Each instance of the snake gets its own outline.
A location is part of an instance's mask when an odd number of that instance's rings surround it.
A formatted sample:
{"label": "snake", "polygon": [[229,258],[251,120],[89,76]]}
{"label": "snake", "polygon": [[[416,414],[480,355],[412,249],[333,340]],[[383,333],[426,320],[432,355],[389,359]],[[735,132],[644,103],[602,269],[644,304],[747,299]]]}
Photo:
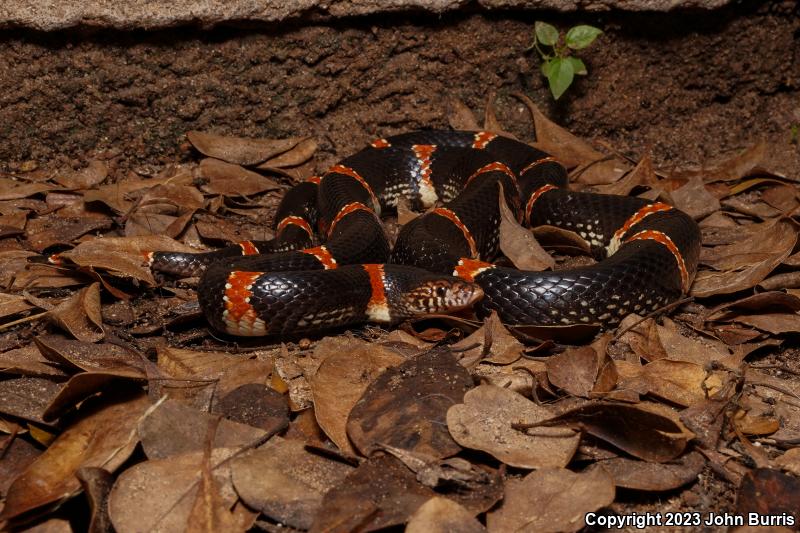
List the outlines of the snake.
{"label": "snake", "polygon": [[[555,157],[519,140],[488,131],[420,130],[374,140],[358,152],[288,190],[276,211],[275,237],[267,241],[244,241],[215,251],[200,253],[150,252],[145,255],[152,270],[175,276],[199,276],[198,300],[208,322],[217,330],[236,336],[287,336],[312,333],[370,322],[392,325],[412,317],[472,309],[480,317],[496,312],[503,323],[545,326],[595,325],[605,328],[615,327],[628,313],[652,313],[688,293],[697,269],[701,240],[699,227],[688,214],[664,202],[635,197],[569,190],[567,169]],[[500,247],[501,196],[519,222],[531,228],[547,225],[574,232],[584,239],[597,262],[591,265],[550,271],[526,271],[503,265]],[[400,201],[423,213],[402,226],[392,247],[380,215],[396,211]]]}

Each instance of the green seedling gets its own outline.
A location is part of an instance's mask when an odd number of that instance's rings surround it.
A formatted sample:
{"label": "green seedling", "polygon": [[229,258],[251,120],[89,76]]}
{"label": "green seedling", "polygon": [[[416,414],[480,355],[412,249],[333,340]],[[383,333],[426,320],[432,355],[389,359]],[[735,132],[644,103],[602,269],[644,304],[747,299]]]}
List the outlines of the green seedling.
{"label": "green seedling", "polygon": [[550,90],[554,98],[558,100],[572,83],[575,75],[587,75],[587,68],[581,59],[573,55],[573,51],[580,50],[588,47],[602,32],[599,28],[587,25],[578,25],[571,28],[564,34],[560,33],[553,25],[540,21],[535,21],[533,42],[530,48],[536,49],[542,60],[541,71],[548,81]]}

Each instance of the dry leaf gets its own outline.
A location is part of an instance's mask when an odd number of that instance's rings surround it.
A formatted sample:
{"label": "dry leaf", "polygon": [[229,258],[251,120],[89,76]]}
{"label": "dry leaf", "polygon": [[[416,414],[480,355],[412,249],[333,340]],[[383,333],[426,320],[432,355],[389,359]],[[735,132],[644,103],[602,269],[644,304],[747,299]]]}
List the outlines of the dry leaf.
{"label": "dry leaf", "polygon": [[479,533],[487,531],[474,516],[462,506],[452,500],[439,496],[431,498],[416,511],[410,518],[405,530],[406,533]]}
{"label": "dry leaf", "polygon": [[403,361],[403,357],[390,349],[354,339],[352,348],[343,350],[326,338],[322,340],[315,349],[315,354],[322,362],[310,382],[314,400],[314,413],[319,424],[326,434],[344,453],[355,454],[355,450],[350,443],[346,430],[347,420],[351,410],[373,380],[388,368],[398,365]]}
{"label": "dry leaf", "polygon": [[610,475],[601,468],[592,468],[579,474],[563,468],[542,468],[519,480],[513,479],[507,482],[505,498],[501,507],[487,515],[487,525],[490,532],[514,531],[525,532],[553,532],[578,531],[584,527],[586,514],[607,506],[613,502],[615,495],[614,483]]}
{"label": "dry leaf", "polygon": [[706,461],[699,452],[690,452],[673,462],[665,463],[652,463],[620,457],[599,461],[598,464],[612,476],[616,487],[646,491],[664,491],[676,489],[695,480],[705,467]]}
{"label": "dry leaf", "polygon": [[87,408],[81,419],[67,429],[20,475],[16,478],[9,489],[0,520],[14,517],[31,510],[56,501],[71,498],[80,491],[80,484],[74,473],[81,467],[97,466],[112,472],[125,462],[137,444],[134,429],[139,418],[150,405],[146,397],[139,395],[129,399],[112,403],[99,403]]}
{"label": "dry leaf", "polygon": [[432,455],[438,458],[454,455],[460,448],[442,423],[450,406],[461,401],[465,392],[473,386],[472,379],[464,368],[458,364],[451,352],[446,349],[436,349],[423,354],[385,371],[372,382],[350,412],[347,424],[347,433],[356,448],[365,456],[370,456],[382,443],[403,449]]}
{"label": "dry leaf", "polygon": [[[168,400],[162,403],[138,424],[138,433],[145,453],[149,459],[162,459],[201,450],[206,446],[206,432],[210,423],[220,417],[199,411],[173,400]],[[228,448],[233,449],[245,447],[266,439],[269,435],[263,430],[221,418],[211,444],[212,448]]]}
{"label": "dry leaf", "polygon": [[235,197],[248,196],[281,188],[278,183],[257,173],[246,169],[238,165],[227,163],[217,159],[207,158],[201,161],[198,172],[200,178],[207,180],[200,188],[205,192],[211,194],[218,194]]}
{"label": "dry leaf", "polygon": [[[201,472],[205,455],[203,450],[156,460],[148,460],[130,467],[120,474],[109,496],[109,513],[115,530],[120,533],[129,533],[145,531],[164,532],[183,531],[192,512],[201,483]],[[228,460],[237,450],[218,448],[212,451],[210,460],[213,475],[220,487],[220,498],[228,509],[239,499],[231,483],[231,469]]]}
{"label": "dry leaf", "polygon": [[187,133],[187,137],[194,147],[204,155],[239,165],[251,166],[256,165],[294,148],[300,143],[308,138],[300,137],[284,139],[248,138],[225,136],[193,130]]}
{"label": "dry leaf", "polygon": [[523,468],[536,468],[567,465],[575,452],[579,441],[579,435],[573,431],[563,427],[538,427],[527,433],[513,428],[517,424],[533,424],[551,418],[554,413],[549,408],[535,404],[515,392],[490,385],[482,385],[470,391],[464,396],[464,403],[452,406],[447,413],[447,425],[454,439],[464,447],[485,451],[508,465]]}
{"label": "dry leaf", "polygon": [[276,521],[298,529],[308,529],[321,506],[323,496],[334,487],[340,486],[346,476],[354,470],[351,466],[306,452],[303,442],[272,437],[269,442],[234,459],[231,463],[232,480],[237,492],[249,507],[257,510]]}
{"label": "dry leaf", "polygon": [[520,225],[515,216],[507,204],[501,187],[499,197],[499,208],[501,217],[499,231],[499,248],[508,259],[520,270],[541,270],[552,269],[555,265],[555,261],[539,244],[528,229]]}

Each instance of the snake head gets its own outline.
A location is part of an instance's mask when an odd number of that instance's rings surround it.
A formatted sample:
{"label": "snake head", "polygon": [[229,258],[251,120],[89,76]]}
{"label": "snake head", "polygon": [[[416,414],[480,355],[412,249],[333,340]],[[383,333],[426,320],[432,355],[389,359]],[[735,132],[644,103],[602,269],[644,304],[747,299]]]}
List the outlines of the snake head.
{"label": "snake head", "polygon": [[403,311],[410,317],[431,314],[450,313],[469,308],[483,297],[483,290],[477,284],[461,280],[457,278],[444,277],[439,279],[431,279],[420,282],[406,291],[403,297]]}

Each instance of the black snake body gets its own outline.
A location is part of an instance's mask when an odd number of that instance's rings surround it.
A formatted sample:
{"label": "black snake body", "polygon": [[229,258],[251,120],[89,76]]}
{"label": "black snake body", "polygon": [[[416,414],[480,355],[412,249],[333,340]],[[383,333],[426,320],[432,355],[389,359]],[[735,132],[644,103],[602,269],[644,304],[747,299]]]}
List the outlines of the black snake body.
{"label": "black snake body", "polygon": [[[474,306],[480,314],[495,310],[504,322],[516,324],[557,325],[586,324],[613,325],[629,312],[649,312],[685,295],[697,269],[701,232],[690,216],[668,205],[638,198],[568,191],[565,168],[550,156],[523,143],[488,132],[419,131],[374,141],[370,146],[288,192],[278,209],[276,238],[262,243],[246,242],[207,254],[152,253],[148,257],[154,269],[182,276],[202,273],[198,295],[205,315],[215,328],[236,335],[290,335],[367,321],[390,323],[425,313],[448,312]],[[574,231],[588,241],[597,256],[609,255],[594,266],[550,272],[528,272],[488,264],[498,255],[499,191],[504,191],[506,203],[530,226],[547,224]],[[401,195],[429,211],[404,225],[392,250],[379,218],[380,210],[396,206]],[[325,243],[312,248],[313,228],[319,226]]]}

